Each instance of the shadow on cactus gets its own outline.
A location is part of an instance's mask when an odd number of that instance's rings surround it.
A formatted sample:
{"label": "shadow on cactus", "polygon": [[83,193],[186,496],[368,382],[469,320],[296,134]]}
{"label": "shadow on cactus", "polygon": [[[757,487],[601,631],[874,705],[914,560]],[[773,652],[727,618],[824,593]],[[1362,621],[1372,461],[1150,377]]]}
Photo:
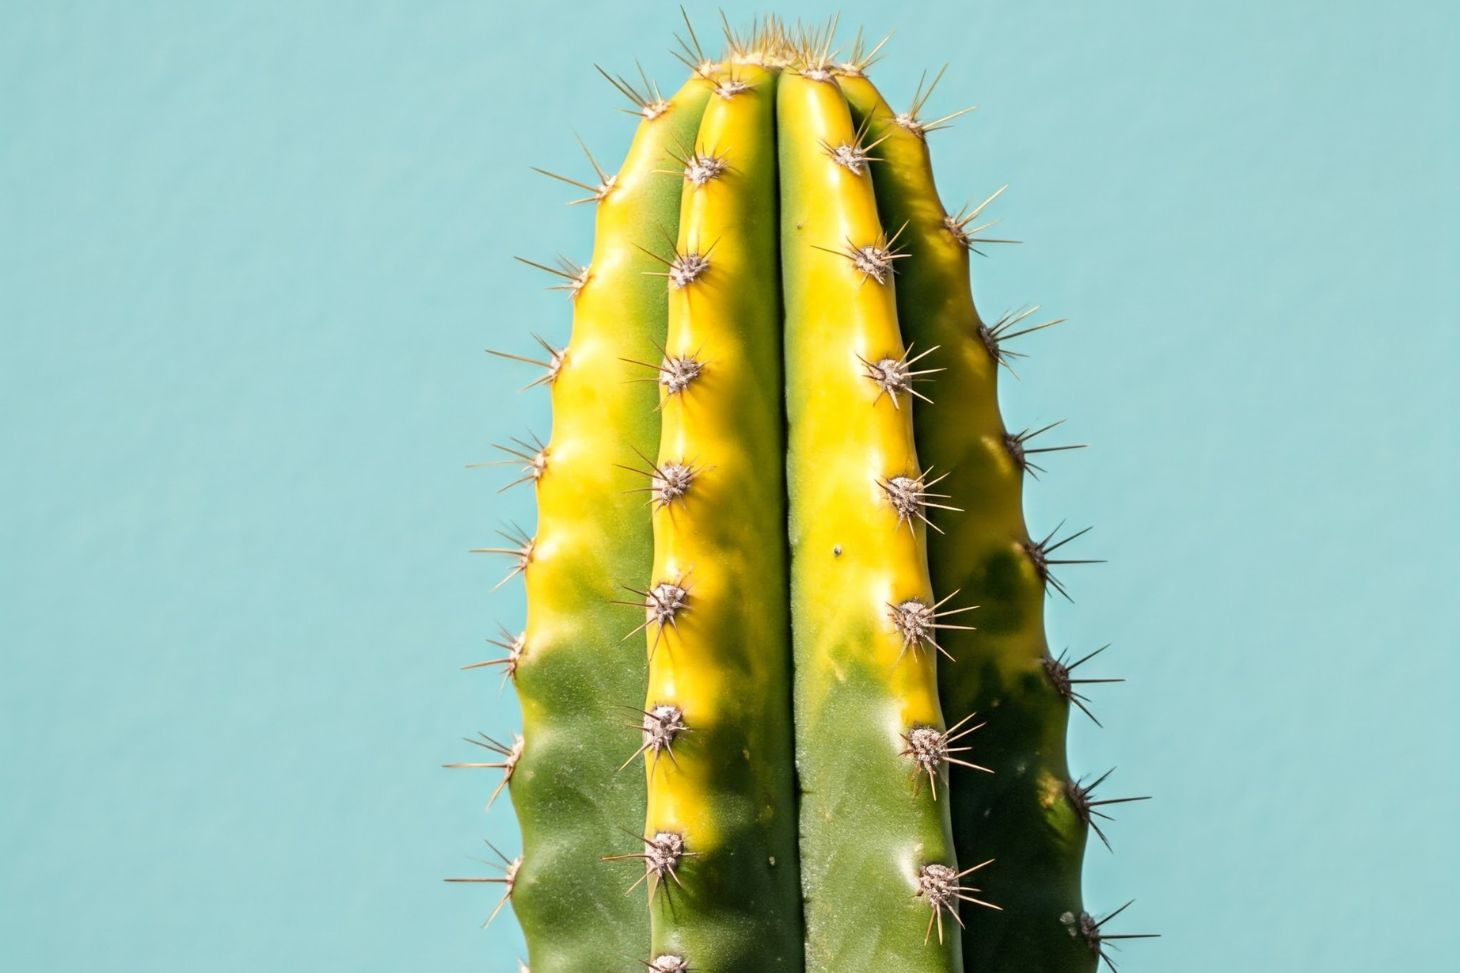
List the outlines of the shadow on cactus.
{"label": "shadow on cactus", "polygon": [[573,311],[567,347],[498,353],[536,367],[554,408],[549,442],[523,437],[501,447],[514,484],[532,483],[539,504],[536,533],[504,532],[508,576],[526,581],[527,629],[500,635],[501,658],[475,663],[515,683],[525,720],[519,736],[471,739],[493,758],[450,765],[498,772],[521,821],[523,853],[468,881],[499,885],[525,931],[532,973],[812,971],[816,973],[1091,972],[1132,934],[1109,928],[1127,906],[1097,919],[1082,904],[1080,868],[1091,828],[1103,842],[1114,798],[1068,769],[1064,742],[1071,706],[1090,714],[1092,685],[1115,680],[1084,668],[1094,653],[1051,654],[1044,633],[1044,600],[1065,594],[1083,532],[1029,533],[1022,511],[1022,485],[1068,444],[1043,438],[1055,427],[1010,432],[998,411],[997,380],[1025,353],[1011,344],[1052,324],[1022,310],[987,324],[970,296],[969,256],[997,243],[984,211],[1003,191],[951,214],[934,188],[927,138],[960,114],[929,111],[939,78],[920,84],[907,111],[893,111],[867,76],[882,47],[857,40],[838,55],[831,27],[793,31],[769,18],[710,56],[688,23],[679,48],[691,77],[667,98],[648,80],[606,75],[640,121],[625,162],[611,175],[590,155],[591,176],[567,178],[597,214],[589,264],[529,262],[555,276]]}

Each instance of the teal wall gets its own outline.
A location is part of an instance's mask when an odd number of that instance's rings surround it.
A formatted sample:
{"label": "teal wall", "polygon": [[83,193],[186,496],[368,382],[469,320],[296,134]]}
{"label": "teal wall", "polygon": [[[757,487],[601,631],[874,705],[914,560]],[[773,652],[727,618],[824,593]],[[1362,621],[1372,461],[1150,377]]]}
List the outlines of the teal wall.
{"label": "teal wall", "polygon": [[[567,333],[567,305],[510,256],[587,255],[591,216],[527,166],[579,169],[573,131],[611,159],[632,130],[591,63],[627,70],[636,56],[668,83],[673,5],[640,2],[10,2],[0,2],[0,877],[0,968],[19,971],[510,971],[521,942],[509,914],[482,932],[489,892],[441,884],[493,841],[518,845],[506,803],[484,816],[485,779],[441,770],[469,731],[510,732],[516,705],[489,674],[457,672],[500,622],[521,621],[520,585],[489,593],[499,567],[466,555],[503,520],[532,521],[527,494],[496,495],[499,473],[463,470],[504,436],[549,428],[544,395],[515,393],[526,373],[481,351]],[[1126,948],[1123,971],[1443,969],[1456,955],[1457,839],[1457,309],[1457,17],[1454,4],[1318,2],[921,3],[904,8],[847,0],[842,22],[897,33],[877,78],[901,101],[924,67],[953,62],[933,107],[982,106],[934,143],[950,204],[1013,184],[996,211],[1023,244],[976,262],[980,302],[991,312],[1035,301],[1072,323],[1034,338],[1005,406],[1017,426],[1060,419],[1091,450],[1056,456],[1027,501],[1034,526],[1096,524],[1081,550],[1111,563],[1068,572],[1075,604],[1050,603],[1053,639],[1078,649],[1113,641],[1105,670],[1131,679],[1097,694],[1106,729],[1076,722],[1074,763],[1157,800],[1124,808],[1088,868],[1089,900],[1106,909],[1135,896],[1127,928],[1166,936]],[[831,3],[783,3],[785,16],[823,17]],[[715,8],[690,4],[708,30]]]}

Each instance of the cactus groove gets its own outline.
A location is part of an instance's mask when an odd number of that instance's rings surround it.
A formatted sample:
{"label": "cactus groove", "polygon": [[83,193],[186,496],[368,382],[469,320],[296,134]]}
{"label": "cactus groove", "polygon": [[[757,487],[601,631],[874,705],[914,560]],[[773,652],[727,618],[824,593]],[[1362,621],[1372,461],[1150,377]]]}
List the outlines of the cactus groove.
{"label": "cactus groove", "polygon": [[1130,903],[1093,915],[1082,900],[1081,868],[1091,830],[1106,848],[1112,806],[1145,799],[1110,794],[1107,772],[1072,776],[1064,745],[1072,707],[1093,719],[1090,686],[1109,681],[1092,652],[1049,652],[1043,602],[1067,594],[1065,568],[1081,563],[1082,530],[1028,531],[1021,490],[1065,444],[1049,426],[1011,431],[998,408],[998,379],[1022,353],[1008,343],[1053,324],[1019,312],[988,324],[971,295],[969,256],[997,243],[983,214],[1002,188],[973,208],[950,214],[934,185],[928,137],[964,112],[928,117],[939,75],[918,85],[907,111],[892,109],[866,75],[883,44],[835,50],[835,24],[793,31],[769,17],[710,57],[687,19],[679,53],[691,77],[668,99],[648,80],[603,73],[639,121],[624,164],[610,174],[592,157],[588,181],[539,170],[578,189],[597,217],[591,262],[537,263],[573,308],[567,347],[493,353],[540,370],[528,386],[550,389],[554,424],[546,444],[524,433],[498,447],[512,487],[536,490],[536,530],[503,529],[503,545],[476,549],[505,558],[505,579],[526,582],[527,627],[489,640],[503,655],[465,665],[515,684],[524,717],[520,733],[469,736],[476,758],[445,765],[492,775],[486,804],[508,791],[522,829],[522,855],[498,852],[492,873],[447,880],[496,887],[488,921],[509,904],[524,930],[532,973],[804,973],[1092,973],[1122,940],[1149,937],[1113,928]]}

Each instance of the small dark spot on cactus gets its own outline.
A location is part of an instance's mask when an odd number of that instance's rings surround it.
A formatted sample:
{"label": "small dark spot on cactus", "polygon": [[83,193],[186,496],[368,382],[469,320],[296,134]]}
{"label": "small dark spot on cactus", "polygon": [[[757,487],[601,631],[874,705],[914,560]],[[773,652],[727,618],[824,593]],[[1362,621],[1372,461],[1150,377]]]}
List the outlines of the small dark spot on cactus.
{"label": "small dark spot on cactus", "polygon": [[1063,585],[1051,572],[1052,566],[1082,564],[1105,563],[1098,559],[1056,559],[1049,556],[1060,548],[1083,535],[1093,528],[1088,527],[1055,541],[1055,536],[1063,526],[1063,520],[1049,534],[1039,541],[1025,541],[1023,547],[1042,582],[1049,588],[1053,588],[1068,600],[1072,601]]}
{"label": "small dark spot on cactus", "polygon": [[1096,817],[1108,820],[1113,820],[1109,815],[1099,810],[1101,806],[1149,800],[1150,796],[1143,796],[1119,798],[1098,798],[1092,799],[1093,793],[1113,772],[1113,768],[1090,783],[1084,784],[1083,779],[1067,781],[1065,790],[1067,799],[1082,823],[1094,830],[1108,850],[1113,850]]}
{"label": "small dark spot on cactus", "polygon": [[840,557],[843,552],[842,546],[838,544],[833,547],[833,557]]}
{"label": "small dark spot on cactus", "polygon": [[1098,726],[1102,725],[1088,707],[1089,699],[1074,687],[1085,684],[1117,683],[1126,681],[1121,678],[1076,678],[1072,674],[1075,669],[1110,647],[1108,643],[1074,662],[1067,662],[1068,649],[1062,650],[1057,658],[1046,655],[1042,661],[1042,666],[1050,682],[1058,694],[1068,702],[1076,706]]}
{"label": "small dark spot on cactus", "polygon": [[687,851],[683,837],[676,832],[660,831],[642,839],[645,848],[642,853],[608,856],[603,857],[603,861],[644,860],[645,873],[628,888],[628,893],[647,880],[651,902],[659,886],[665,882],[666,877],[683,888],[676,869],[685,857],[695,857],[695,853]]}
{"label": "small dark spot on cactus", "polygon": [[1031,461],[1029,457],[1043,453],[1063,451],[1085,448],[1086,444],[1072,444],[1056,446],[1032,447],[1027,445],[1030,440],[1062,424],[1066,420],[1059,420],[1034,430],[1025,429],[1017,433],[1006,433],[1004,437],[1005,446],[1016,467],[1038,480],[1038,473],[1045,472],[1044,468]]}
{"label": "small dark spot on cactus", "polygon": [[960,880],[991,863],[992,859],[959,872],[953,867],[939,863],[926,864],[921,867],[918,874],[916,896],[927,900],[931,912],[923,943],[928,944],[936,921],[939,944],[943,943],[943,915],[945,911],[961,927],[965,927],[959,915],[959,902],[969,902],[1000,911],[1001,907],[975,898],[970,893],[981,892],[978,888],[963,886]]}
{"label": "small dark spot on cactus", "polygon": [[500,862],[482,862],[502,870],[501,876],[451,878],[444,879],[446,883],[463,884],[499,884],[504,886],[505,890],[500,900],[482,925],[487,927],[511,898],[515,887],[515,882],[523,862],[522,855],[510,860],[488,840],[487,845],[495,854]]}
{"label": "small dark spot on cactus", "polygon": [[923,646],[931,647],[952,661],[953,657],[936,642],[936,630],[972,630],[972,626],[958,625],[940,621],[950,616],[973,610],[975,606],[939,611],[940,608],[960,592],[956,591],[932,605],[915,598],[886,605],[891,622],[903,639],[903,649],[898,659],[911,648],[915,653]]}
{"label": "small dark spot on cactus", "polygon": [[945,369],[917,369],[913,367],[924,358],[938,350],[939,346],[935,346],[913,356],[911,344],[899,358],[886,357],[873,361],[857,356],[864,369],[863,375],[879,387],[874,403],[884,395],[889,396],[895,408],[900,408],[899,394],[908,394],[930,404],[932,400],[914,388],[914,383],[928,380],[927,376],[937,374]]}
{"label": "small dark spot on cactus", "polygon": [[899,524],[905,521],[910,531],[914,528],[914,518],[919,519],[937,532],[943,533],[926,515],[926,509],[931,508],[960,512],[963,509],[935,502],[936,500],[949,499],[948,495],[929,492],[929,488],[942,481],[948,473],[931,480],[926,479],[932,468],[914,477],[900,475],[877,481],[898,515]]}
{"label": "small dark spot on cactus", "polygon": [[1061,922],[1066,925],[1072,936],[1078,935],[1093,954],[1110,966],[1112,971],[1118,969],[1105,948],[1107,943],[1114,947],[1114,941],[1121,940],[1152,938],[1159,938],[1159,934],[1115,934],[1104,932],[1103,928],[1104,924],[1119,915],[1132,904],[1132,899],[1113,912],[1098,920],[1083,910],[1076,919],[1068,912],[1061,916]]}
{"label": "small dark spot on cactus", "polygon": [[906,747],[899,755],[911,758],[915,766],[916,779],[920,781],[923,774],[927,775],[933,799],[937,801],[937,784],[939,779],[943,779],[948,765],[954,764],[989,773],[994,772],[990,769],[951,755],[971,751],[971,746],[956,747],[951,745],[986,725],[982,723],[964,729],[965,725],[976,715],[970,714],[952,727],[944,731],[928,725],[915,725],[901,735]]}

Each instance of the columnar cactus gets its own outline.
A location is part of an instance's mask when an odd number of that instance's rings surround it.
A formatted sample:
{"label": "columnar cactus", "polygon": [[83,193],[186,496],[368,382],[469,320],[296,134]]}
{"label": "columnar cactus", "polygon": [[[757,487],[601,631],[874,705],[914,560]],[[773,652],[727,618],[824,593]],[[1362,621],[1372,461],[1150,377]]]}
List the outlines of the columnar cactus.
{"label": "columnar cactus", "polygon": [[926,137],[951,119],[923,115],[933,85],[921,85],[908,112],[892,111],[865,74],[878,48],[835,56],[831,29],[789,32],[772,18],[743,38],[727,29],[724,55],[707,57],[691,27],[680,47],[692,77],[667,100],[648,82],[609,76],[641,120],[626,162],[579,183],[598,212],[592,262],[546,266],[573,303],[572,339],[535,362],[554,402],[552,438],[502,447],[539,499],[535,534],[508,533],[509,574],[527,581],[527,629],[495,640],[506,655],[467,667],[499,669],[516,684],[524,715],[521,735],[472,739],[494,758],[452,765],[497,770],[521,821],[524,852],[489,875],[450,880],[499,884],[523,926],[534,973],[809,971],[1089,973],[1120,937],[1082,907],[1080,868],[1088,833],[1116,802],[1068,771],[1063,743],[1071,705],[1087,712],[1085,660],[1047,651],[1042,600],[1066,590],[1055,573],[1074,534],[1029,535],[1020,490],[1044,453],[1066,448],[1005,429],[996,384],[1014,338],[1045,326],[1017,315],[986,324],[970,296],[968,253],[983,245],[980,207],[950,215],[933,185]]}

